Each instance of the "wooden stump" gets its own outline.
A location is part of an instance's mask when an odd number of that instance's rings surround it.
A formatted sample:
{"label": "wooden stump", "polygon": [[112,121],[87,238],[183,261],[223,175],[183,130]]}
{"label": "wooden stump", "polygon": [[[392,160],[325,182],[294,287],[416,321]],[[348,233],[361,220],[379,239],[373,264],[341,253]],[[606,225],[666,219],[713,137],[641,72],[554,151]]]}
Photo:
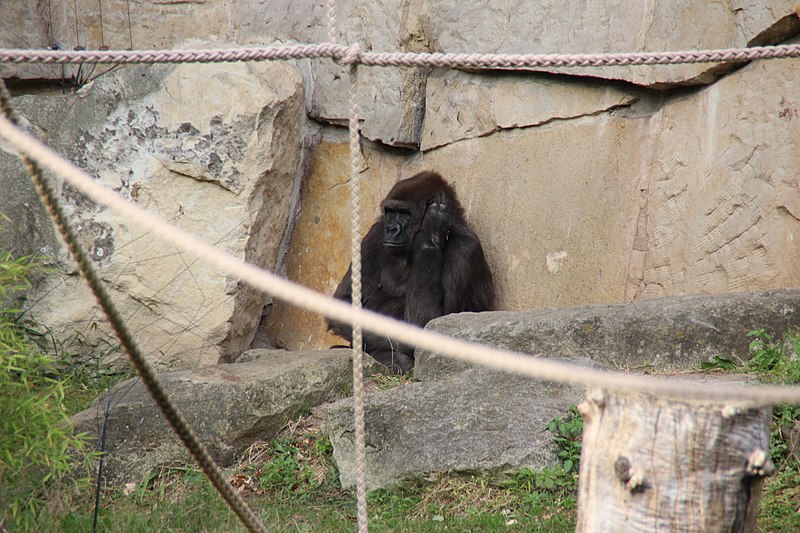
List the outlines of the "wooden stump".
{"label": "wooden stump", "polygon": [[753,531],[763,478],[774,470],[769,455],[771,406],[708,402],[656,397],[645,393],[619,393],[589,388],[586,399],[579,407],[584,423],[578,502],[578,523],[576,532],[732,532]]}

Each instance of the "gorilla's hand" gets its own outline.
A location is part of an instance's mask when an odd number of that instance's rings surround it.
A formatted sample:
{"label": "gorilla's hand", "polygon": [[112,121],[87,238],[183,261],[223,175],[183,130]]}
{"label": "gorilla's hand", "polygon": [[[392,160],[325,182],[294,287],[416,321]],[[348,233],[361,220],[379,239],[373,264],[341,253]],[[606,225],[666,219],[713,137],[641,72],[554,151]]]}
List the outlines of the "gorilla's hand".
{"label": "gorilla's hand", "polygon": [[427,204],[420,230],[414,238],[414,248],[432,247],[440,249],[444,249],[449,236],[450,226],[450,222],[445,202],[445,198],[443,195]]}

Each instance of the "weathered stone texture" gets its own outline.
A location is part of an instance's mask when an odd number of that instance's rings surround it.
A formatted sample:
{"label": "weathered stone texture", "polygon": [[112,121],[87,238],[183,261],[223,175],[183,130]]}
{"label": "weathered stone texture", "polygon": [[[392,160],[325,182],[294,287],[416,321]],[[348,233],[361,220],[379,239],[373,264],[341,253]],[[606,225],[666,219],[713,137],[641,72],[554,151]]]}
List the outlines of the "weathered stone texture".
{"label": "weathered stone texture", "polygon": [[[303,93],[302,79],[297,69],[289,63],[241,63],[218,66],[191,65],[130,68],[105,76],[77,94],[60,97],[27,97],[15,99],[22,113],[30,119],[44,139],[121,195],[163,218],[248,261],[274,270],[294,200],[295,180],[301,162]],[[144,353],[160,365],[194,366],[236,356],[250,346],[264,302],[264,295],[227,278],[215,268],[193,259],[174,246],[167,246],[64,185],[62,195],[82,243],[115,294],[122,315],[136,333]],[[82,282],[68,267],[62,276],[50,276],[31,298],[30,313],[66,340],[76,335],[93,345],[108,335],[104,327],[95,332],[94,323],[102,323]]]}
{"label": "weathered stone texture", "polygon": [[474,75],[456,71],[444,71],[431,76],[427,82],[425,121],[420,148],[425,151],[464,139],[486,136],[498,130],[542,125],[549,122],[599,114],[620,106],[629,105],[637,99],[636,92],[631,89],[626,90],[612,85],[565,79],[546,75],[504,74]]}
{"label": "weathered stone texture", "polygon": [[[501,309],[522,310],[635,300],[664,295],[729,292],[795,286],[800,282],[800,199],[798,147],[797,60],[759,61],[735,71],[713,65],[668,65],[518,73],[359,67],[361,126],[364,142],[362,233],[377,214],[377,204],[393,182],[425,168],[436,169],[453,182],[483,243],[496,277]],[[665,3],[577,2],[491,3],[347,0],[339,3],[335,41],[375,51],[515,52],[546,53],[682,50],[780,43],[800,31],[794,2],[751,0]],[[285,271],[290,278],[330,294],[347,266],[349,253],[346,137],[333,132],[348,118],[347,68],[324,58],[303,63],[307,114],[327,128],[303,187],[305,196]],[[328,39],[326,4],[320,0],[235,3],[211,0],[141,5],[131,12],[133,47],[172,47],[187,37],[211,35],[237,43],[320,42]],[[233,162],[242,155],[238,142],[219,145],[230,156],[221,163],[189,154],[195,137],[222,134],[244,139],[229,121],[201,128],[191,120],[209,122],[216,102],[188,105],[196,117],[164,125],[137,109],[136,124],[120,122],[116,140],[126,131],[163,129],[173,135],[162,145],[141,143],[156,156],[138,159],[139,168],[165,175],[163,185],[193,180],[195,190],[210,186],[209,198],[241,193]],[[70,2],[54,1],[53,15],[4,3],[0,13],[32,17],[15,32],[0,32],[0,45],[42,47],[47,33],[36,21],[48,22],[53,37],[67,49],[76,45],[130,47],[126,5],[116,0],[104,9],[104,37],[100,37],[97,8],[78,3],[78,36]],[[322,318],[275,301],[268,329],[276,344],[289,347],[324,347],[339,341],[325,334]],[[164,192],[142,183],[136,191],[164,213],[187,227],[210,228],[219,209],[178,215],[179,193]],[[131,233],[131,245],[106,237],[118,231],[102,212],[83,225],[93,254],[122,253],[147,245]],[[47,127],[46,137],[100,174],[119,164],[95,164],[75,148],[78,138],[60,125]],[[166,325],[165,335],[183,342],[187,322],[220,309],[203,299],[188,302],[181,312],[183,329]],[[62,123],[80,123],[95,115],[103,120],[117,109],[111,99],[94,108],[80,107]],[[138,150],[100,141],[94,132],[79,141],[123,158]],[[153,90],[148,75],[116,89],[118,94],[143,98]],[[224,100],[248,101],[248,93],[234,89]],[[193,333],[216,338],[224,334],[213,326]],[[154,309],[153,292],[141,291],[136,296]],[[703,89],[669,89],[699,83],[714,83]],[[206,77],[217,94],[227,83]],[[215,226],[216,238],[235,228]],[[35,242],[47,245],[47,235],[36,235]],[[229,67],[213,65],[208,72],[224,71]],[[181,132],[183,121],[198,129]],[[265,222],[273,236],[282,230]],[[142,72],[161,72],[158,67],[143,67]],[[17,248],[24,239],[8,237]],[[24,220],[31,209],[14,214]],[[185,155],[172,161],[175,149]]]}
{"label": "weathered stone texture", "polygon": [[[585,2],[564,3],[559,1],[471,3],[448,1],[432,3],[421,0],[337,1],[337,43],[360,44],[365,50],[512,53],[583,53],[709,49],[778,43],[800,31],[800,22],[794,13],[795,4],[788,0],[758,2],[754,0],[663,3]],[[46,7],[0,7],[0,31],[0,46],[40,49],[56,42],[65,50],[73,47],[124,49],[171,48],[189,38],[257,44],[280,42],[323,42],[328,40],[327,4],[320,0],[270,2],[267,10],[262,2],[228,2],[220,0],[189,2],[140,3],[133,9],[120,0],[105,2],[101,15],[96,5],[54,0]],[[367,138],[395,146],[419,146],[424,108],[426,69],[361,69],[361,103],[364,120],[363,133]],[[710,82],[730,67],[697,64],[569,69],[567,74],[624,80],[641,85],[662,87]],[[312,115],[334,124],[348,116],[346,69],[327,60],[313,61],[314,79]],[[61,79],[62,67],[45,66],[1,67],[7,74],[28,78]],[[75,65],[63,68],[67,78],[81,75]]]}
{"label": "weathered stone texture", "polygon": [[[254,350],[243,354],[248,362],[216,365],[158,375],[164,388],[212,456],[222,466],[228,465],[253,442],[272,440],[288,422],[300,416],[303,411],[341,396],[349,383],[352,367],[347,349],[318,352],[293,352]],[[190,455],[173,431],[139,379],[135,378],[118,384],[106,395],[99,398],[92,407],[71,417],[77,429],[99,440],[107,408],[108,418],[105,463],[105,477],[113,483],[141,482],[153,467],[191,461]]]}
{"label": "weathered stone texture", "polygon": [[[350,205],[350,163],[348,142],[328,132],[314,152],[304,188],[303,203],[287,258],[286,273],[288,278],[326,294],[332,294],[346,271],[350,262],[350,228],[352,215]],[[265,321],[267,336],[276,346],[292,349],[325,348],[344,343],[343,339],[327,332],[324,319],[318,314],[295,307],[275,299]],[[365,144],[362,151],[361,196],[361,235],[365,234],[378,216],[380,202],[401,175],[402,157],[376,150],[374,145]]]}
{"label": "weathered stone texture", "polygon": [[[617,369],[651,369],[659,371],[698,369],[703,362],[712,360],[716,356],[744,362],[751,357],[748,333],[753,330],[764,328],[777,339],[782,338],[790,327],[800,327],[800,289],[778,289],[764,292],[728,294],[711,296],[681,296],[615,305],[601,305],[522,312],[461,313],[438,318],[427,324],[430,330],[469,341],[540,356],[572,360],[582,364],[589,363]],[[425,350],[416,350],[415,378],[425,381],[443,379],[473,366],[466,363]]]}
{"label": "weathered stone texture", "polygon": [[[443,473],[498,474],[516,471],[525,467],[537,470],[553,464],[555,460],[553,436],[543,429],[551,419],[564,416],[582,395],[579,388],[505,374],[475,369],[449,380],[433,383],[416,383],[370,395],[365,400],[367,486],[369,490],[393,485],[428,474]],[[334,455],[343,488],[355,486],[352,400],[342,400],[327,408],[326,426],[334,447]]]}
{"label": "weathered stone texture", "polygon": [[[565,2],[553,0],[483,4],[447,0],[436,4],[425,17],[424,32],[435,45],[436,51],[468,53],[554,53],[567,54],[694,50],[742,47],[750,43],[773,44],[796,34],[800,27],[795,12],[796,4],[788,0],[773,0],[769,2],[746,0],[732,3],[725,0],[664,2]],[[567,69],[549,68],[540,70],[628,81],[640,85],[660,87],[712,82],[723,69],[711,64],[688,64],[682,65],[635,66]]]}
{"label": "weathered stone texture", "polygon": [[632,199],[637,197],[637,181],[633,173],[638,168],[647,146],[641,142],[647,123],[612,114],[603,114],[586,120],[555,122],[539,128],[505,130],[482,139],[471,139],[451,144],[426,154],[414,169],[437,168],[453,183],[470,222],[481,239],[494,275],[501,308],[515,310],[553,306],[560,307],[589,302],[616,302],[621,300],[627,275],[627,256],[632,243],[630,227],[637,213]]}
{"label": "weathered stone texture", "polygon": [[656,147],[648,164],[649,177],[641,186],[642,200],[631,266],[631,278],[626,297],[636,299],[671,294],[686,294],[696,292],[717,293],[797,285],[800,281],[800,120],[800,59],[755,63],[695,94],[669,102],[651,118],[647,136],[657,138]]}

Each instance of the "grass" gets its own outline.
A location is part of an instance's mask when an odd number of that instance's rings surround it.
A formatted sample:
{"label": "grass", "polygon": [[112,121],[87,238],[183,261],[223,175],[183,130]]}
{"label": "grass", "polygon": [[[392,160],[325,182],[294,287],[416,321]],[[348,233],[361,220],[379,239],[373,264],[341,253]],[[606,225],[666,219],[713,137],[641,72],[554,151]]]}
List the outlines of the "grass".
{"label": "grass", "polygon": [[[510,478],[494,479],[473,476],[465,477],[447,475],[394,488],[374,491],[369,496],[370,530],[378,532],[505,531],[511,528],[527,531],[556,532],[574,530],[576,474],[563,472],[563,461],[545,477],[560,480],[551,487],[527,469]],[[332,444],[320,431],[319,421],[312,414],[292,424],[274,441],[253,444],[228,473],[229,480],[252,505],[269,531],[291,531],[350,532],[356,527],[355,500],[352,491],[341,489],[332,459]],[[99,531],[244,531],[238,521],[200,472],[193,467],[163,468],[141,484],[103,491]],[[93,506],[91,493],[74,491],[60,496],[61,503],[38,515],[34,526],[40,531],[86,531],[91,529]],[[577,457],[569,457],[573,463],[577,468]],[[559,432],[557,420],[553,431]]]}
{"label": "grass", "polygon": [[[94,491],[86,479],[74,481],[64,475],[70,462],[69,453],[84,453],[80,439],[72,441],[64,423],[66,414],[84,410],[99,393],[126,376],[107,375],[98,365],[101,356],[87,364],[76,364],[72,357],[47,357],[42,349],[47,345],[62,354],[60,345],[37,330],[36,325],[17,320],[19,313],[7,305],[16,291],[26,287],[30,263],[0,255],[0,302],[4,303],[0,317],[0,356],[5,372],[0,379],[0,467],[4,483],[0,490],[0,508],[8,508],[10,496],[13,514],[0,517],[0,531],[11,524],[21,531],[91,531],[94,511]],[[576,497],[583,422],[574,407],[567,417],[552,420],[544,429],[552,433],[557,447],[557,465],[537,472],[526,468],[506,478],[444,475],[394,488],[375,491],[369,495],[370,530],[379,532],[500,531],[562,532],[575,530]],[[354,494],[339,487],[330,441],[320,432],[319,421],[309,414],[288,427],[276,440],[254,444],[227,473],[229,480],[254,508],[269,531],[353,531],[356,522]],[[98,531],[245,531],[232,512],[195,467],[161,468],[142,483],[102,489]],[[758,523],[759,531],[800,531],[800,408],[783,404],[774,409],[770,451],[778,472],[765,483]],[[789,331],[785,342],[778,342],[764,330],[750,332],[752,359],[745,365],[717,357],[703,368],[753,372],[764,382],[800,384],[800,331]],[[373,390],[383,390],[411,382],[411,377],[376,373],[367,381]],[[26,419],[10,412],[20,406],[26,409]]]}
{"label": "grass", "polygon": [[[574,408],[568,416],[550,421],[544,429],[552,433],[557,446],[557,465],[540,471],[524,469],[506,478],[444,475],[394,488],[374,491],[369,496],[370,530],[380,532],[496,531],[573,532],[576,521],[576,497],[583,422]],[[339,487],[338,474],[332,460],[332,444],[320,431],[319,420],[309,414],[287,427],[275,441],[255,443],[226,474],[233,485],[246,497],[269,531],[349,532],[356,528],[354,493]],[[160,469],[139,485],[102,489],[99,531],[245,531],[239,522],[196,467],[185,466]],[[772,457],[779,471],[765,483],[758,523],[759,531],[800,531],[800,462],[797,445],[798,409],[779,405],[773,418]],[[31,531],[91,531],[94,508],[93,491],[85,485],[56,484],[49,488],[39,507],[27,517]],[[719,358],[705,367],[756,373],[765,382],[800,383],[800,366],[795,355],[800,347],[800,333],[791,331],[785,343],[777,342],[761,330],[751,333],[752,361],[737,365]],[[80,408],[93,398],[108,378],[95,372],[68,380],[65,397],[74,389],[75,407]],[[370,375],[374,389],[390,388],[409,382],[408,376]]]}

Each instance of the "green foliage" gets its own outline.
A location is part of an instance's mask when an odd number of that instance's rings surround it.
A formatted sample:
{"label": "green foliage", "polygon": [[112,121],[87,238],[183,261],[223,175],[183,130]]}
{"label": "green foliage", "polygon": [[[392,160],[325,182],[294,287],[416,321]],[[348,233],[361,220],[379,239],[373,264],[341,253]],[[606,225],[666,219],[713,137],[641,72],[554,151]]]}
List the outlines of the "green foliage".
{"label": "green foliage", "polygon": [[713,360],[708,362],[701,362],[701,369],[706,371],[717,370],[721,370],[730,372],[734,372],[739,369],[739,365],[733,361],[729,359],[720,357],[721,356],[715,356]]}
{"label": "green foliage", "polygon": [[767,533],[767,532],[800,531],[800,510],[797,505],[800,500],[800,474],[797,467],[780,469],[774,476],[767,478],[761,498],[760,510],[757,522],[757,531]]}
{"label": "green foliage", "polygon": [[379,371],[381,372],[376,372],[369,376],[369,379],[377,385],[380,390],[387,390],[401,385],[410,383],[414,381],[410,372],[403,375],[399,375],[395,374],[390,371]]}
{"label": "green foliage", "polygon": [[86,436],[73,434],[63,402],[65,380],[57,377],[58,373],[54,358],[42,353],[28,335],[28,329],[17,321],[18,311],[7,304],[15,292],[28,286],[30,276],[37,263],[27,258],[15,259],[5,251],[0,256],[0,342],[0,500],[3,504],[0,517],[0,530],[3,524],[13,524],[24,530],[36,514],[46,488],[65,477],[72,469],[76,456],[88,457]]}
{"label": "green foliage", "polygon": [[299,448],[289,439],[277,439],[272,443],[269,460],[262,465],[258,474],[258,485],[263,490],[285,496],[291,494],[306,494],[320,484],[315,481],[314,474],[308,462],[301,461],[303,457]]}
{"label": "green foliage", "polygon": [[792,384],[800,384],[800,360],[797,356],[800,352],[800,331],[793,329],[787,333],[786,342],[778,342],[768,333],[763,329],[758,329],[747,334],[751,339],[749,346],[752,356],[748,364],[748,369],[758,374],[762,381],[775,383]]}
{"label": "green foliage", "polygon": [[577,474],[579,470],[579,465],[582,442],[583,420],[577,410],[577,407],[573,405],[570,410],[570,414],[561,419],[557,418],[550,421],[547,426],[547,430],[553,433],[556,446],[556,454],[560,461],[560,466],[565,474]]}
{"label": "green foliage", "polygon": [[[800,384],[800,359],[797,355],[800,351],[800,332],[796,329],[790,330],[787,334],[785,342],[778,342],[762,328],[748,333],[751,340],[749,345],[753,358],[748,362],[747,369],[757,374],[761,381],[779,384]],[[771,457],[777,468],[788,467],[795,469],[800,468],[800,450],[797,449],[800,438],[800,406],[784,405],[774,406],[771,433]]]}
{"label": "green foliage", "polygon": [[[523,470],[511,482],[487,477],[442,476],[434,480],[413,482],[398,487],[373,491],[368,496],[370,530],[378,532],[498,531],[561,532],[573,531],[575,526],[575,497],[568,485],[575,481],[563,472],[563,465],[542,474]],[[338,486],[338,476],[332,464],[333,444],[313,426],[303,425],[302,419],[297,426],[271,442],[252,445],[236,469],[228,472],[227,477],[248,500],[269,531],[305,531],[350,532],[356,527],[355,494]],[[245,531],[207,481],[194,467],[178,468],[162,468],[140,485],[123,489],[105,489],[101,519],[101,531],[226,531]],[[59,532],[84,531],[91,527],[92,503],[88,497],[57,514],[41,515],[35,525],[38,530]],[[571,417],[557,422],[568,424],[565,428],[553,427],[557,435],[574,437],[575,422]],[[577,449],[571,444],[562,448]],[[552,489],[547,480],[553,479]]]}

